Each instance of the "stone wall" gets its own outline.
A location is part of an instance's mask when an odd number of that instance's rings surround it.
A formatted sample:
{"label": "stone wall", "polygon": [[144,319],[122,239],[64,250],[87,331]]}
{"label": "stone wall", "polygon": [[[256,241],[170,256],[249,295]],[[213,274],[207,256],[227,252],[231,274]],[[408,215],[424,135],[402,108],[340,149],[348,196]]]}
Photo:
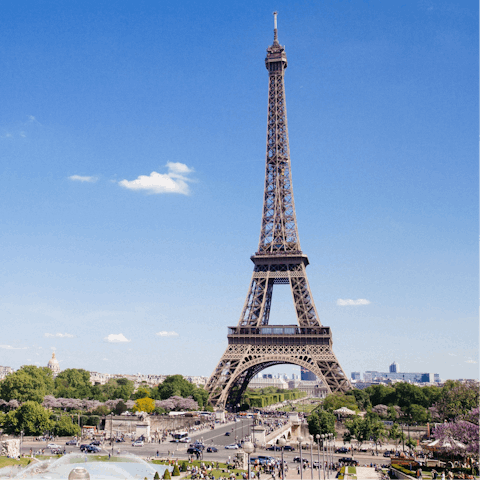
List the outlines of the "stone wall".
{"label": "stone wall", "polygon": [[[140,435],[137,431],[137,424],[140,430],[144,431],[145,425],[149,424],[150,428],[150,437],[153,439],[162,435],[165,431],[182,430],[188,430],[192,427],[196,426],[200,427],[209,421],[203,417],[167,416],[169,415],[152,415],[142,419],[134,415],[132,416],[123,416],[107,417],[105,425],[105,434],[108,439],[111,433],[114,438],[122,435],[131,434],[136,437]],[[194,425],[199,421],[200,425]]]}
{"label": "stone wall", "polygon": [[4,440],[0,442],[0,455],[3,456],[15,457],[16,458],[20,456],[20,440],[18,439],[11,439],[7,440]]}

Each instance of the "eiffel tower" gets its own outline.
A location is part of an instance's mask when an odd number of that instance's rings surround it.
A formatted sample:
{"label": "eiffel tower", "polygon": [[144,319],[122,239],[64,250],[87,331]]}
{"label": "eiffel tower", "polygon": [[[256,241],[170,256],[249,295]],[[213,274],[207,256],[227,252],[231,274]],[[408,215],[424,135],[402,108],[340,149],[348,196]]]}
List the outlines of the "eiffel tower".
{"label": "eiffel tower", "polygon": [[[251,257],[254,267],[250,288],[237,327],[228,327],[228,346],[206,386],[212,406],[220,408],[237,404],[252,378],[263,369],[278,364],[294,364],[310,370],[323,382],[329,392],[346,392],[351,386],[332,349],[332,337],[330,327],[322,326],[310,290],[305,269],[309,263],[308,258],[301,250],[298,234],[292,184],[284,84],[284,77],[287,61],[284,47],[279,44],[277,34],[277,13],[274,11],[274,43],[268,48],[265,62],[269,75],[266,170],[262,221],[258,251]],[[290,284],[297,317],[297,325],[269,325],[273,287],[277,284]]]}

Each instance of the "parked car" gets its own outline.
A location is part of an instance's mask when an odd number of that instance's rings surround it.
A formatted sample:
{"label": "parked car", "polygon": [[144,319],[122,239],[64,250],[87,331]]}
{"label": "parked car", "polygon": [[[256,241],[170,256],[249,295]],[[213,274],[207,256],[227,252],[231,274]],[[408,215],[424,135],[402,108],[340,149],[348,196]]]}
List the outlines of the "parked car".
{"label": "parked car", "polygon": [[62,447],[54,443],[49,443],[47,446],[47,448],[52,449],[61,449]]}
{"label": "parked car", "polygon": [[115,442],[119,443],[120,442],[125,442],[125,439],[123,438],[117,438],[116,437]]}
{"label": "parked car", "polygon": [[209,453],[213,453],[218,452],[218,449],[216,447],[210,446],[212,447],[208,447],[206,451]]}
{"label": "parked car", "polygon": [[227,431],[225,434],[225,436],[230,436],[231,434],[231,432]]}
{"label": "parked car", "polygon": [[385,451],[387,452],[384,452],[383,456],[386,457],[391,457],[391,453],[389,451]]}
{"label": "parked car", "polygon": [[237,449],[239,448],[237,444],[233,444],[225,446],[225,449]]}
{"label": "parked car", "polygon": [[335,453],[348,453],[348,451],[349,451],[347,447],[340,447],[335,450]]}
{"label": "parked car", "polygon": [[273,451],[281,451],[282,447],[277,445],[273,445],[267,448],[266,449],[266,450]]}
{"label": "parked car", "polygon": [[288,445],[285,445],[284,450],[285,451],[295,451],[295,450],[292,446]]}
{"label": "parked car", "polygon": [[343,458],[339,458],[338,462],[354,466],[358,465],[358,461],[357,461],[350,457],[341,457]]}
{"label": "parked car", "polygon": [[[293,461],[297,463],[300,463],[301,462],[301,458],[298,456],[296,457],[294,457]],[[304,458],[303,459],[303,463],[309,464],[307,463],[309,463],[308,459]]]}
{"label": "parked car", "polygon": [[132,444],[133,447],[142,447],[144,446],[144,442],[142,441],[136,440],[138,441],[134,441]]}
{"label": "parked car", "polygon": [[205,445],[197,441],[192,444],[190,444],[190,447],[192,447],[202,451],[205,449]]}
{"label": "parked car", "polygon": [[68,445],[78,446],[78,440],[74,439],[68,441],[67,440],[66,445]]}
{"label": "parked car", "polygon": [[101,445],[101,442],[99,440],[95,440],[91,442],[90,441],[90,445],[94,445],[97,446]]}

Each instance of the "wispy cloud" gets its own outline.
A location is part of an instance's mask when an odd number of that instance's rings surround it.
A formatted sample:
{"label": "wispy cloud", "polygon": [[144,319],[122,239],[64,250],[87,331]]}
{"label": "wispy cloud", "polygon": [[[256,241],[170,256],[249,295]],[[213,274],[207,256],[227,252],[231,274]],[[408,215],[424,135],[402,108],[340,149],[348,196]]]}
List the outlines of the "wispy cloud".
{"label": "wispy cloud", "polygon": [[170,336],[178,336],[179,334],[173,331],[161,331],[156,333],[157,336],[167,337]]}
{"label": "wispy cloud", "polygon": [[9,345],[0,345],[0,347],[1,349],[14,350],[28,349],[28,347],[16,347]]}
{"label": "wispy cloud", "polygon": [[71,334],[65,333],[64,334],[60,333],[53,334],[49,333],[45,333],[44,336],[47,337],[67,338],[74,338],[75,336]]}
{"label": "wispy cloud", "polygon": [[144,191],[155,194],[170,193],[177,193],[185,195],[189,194],[190,190],[187,182],[193,181],[187,176],[195,170],[182,163],[176,162],[169,162],[166,164],[168,171],[165,175],[154,171],[149,176],[141,175],[135,180],[129,181],[125,179],[118,182],[120,186],[132,190],[137,190]]}
{"label": "wispy cloud", "polygon": [[371,303],[369,300],[365,299],[359,299],[355,300],[351,299],[338,299],[337,301],[337,305],[340,306],[352,306],[367,305]]}
{"label": "wispy cloud", "polygon": [[471,359],[469,359],[464,362],[466,363],[473,364],[477,364],[478,362]]}
{"label": "wispy cloud", "polygon": [[120,333],[121,334],[109,334],[106,338],[105,336],[104,340],[110,343],[120,343],[129,342],[132,340],[128,340],[124,335]]}
{"label": "wispy cloud", "polygon": [[456,354],[452,353],[448,353],[449,356],[458,356]]}
{"label": "wispy cloud", "polygon": [[91,176],[84,176],[76,175],[72,175],[68,177],[68,178],[73,181],[88,182],[93,183],[97,181],[98,179],[97,177]]}

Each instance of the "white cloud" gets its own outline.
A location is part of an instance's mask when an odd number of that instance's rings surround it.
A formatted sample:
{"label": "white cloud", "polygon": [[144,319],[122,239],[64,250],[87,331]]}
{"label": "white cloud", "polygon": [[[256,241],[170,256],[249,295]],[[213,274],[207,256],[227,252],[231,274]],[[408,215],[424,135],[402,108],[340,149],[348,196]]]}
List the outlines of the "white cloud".
{"label": "white cloud", "polygon": [[46,337],[50,337],[67,338],[74,338],[75,336],[71,334],[65,333],[66,334],[59,333],[53,334],[49,333],[45,333],[44,336]]}
{"label": "white cloud", "polygon": [[73,175],[68,177],[70,180],[84,182],[90,182],[92,183],[97,181],[98,179],[97,177],[91,176],[87,176]]}
{"label": "white cloud", "polygon": [[122,180],[117,183],[123,187],[132,190],[141,190],[156,194],[169,193],[177,193],[187,195],[191,192],[187,183],[192,180],[186,176],[194,171],[184,163],[174,162],[168,162],[166,165],[169,173],[161,174],[154,171],[149,176],[141,175],[136,179],[131,181],[126,180]]}
{"label": "white cloud", "polygon": [[337,301],[337,305],[342,306],[350,306],[367,305],[371,303],[369,300],[365,299],[359,299],[355,300],[351,299],[338,299]]}
{"label": "white cloud", "polygon": [[178,336],[179,334],[173,331],[168,332],[166,331],[159,331],[161,332],[157,332],[156,335],[165,337],[168,336]]}
{"label": "white cloud", "polygon": [[110,343],[120,343],[129,342],[132,340],[128,340],[124,335],[120,333],[121,334],[109,334],[106,338],[105,336],[104,340]]}
{"label": "white cloud", "polygon": [[29,347],[14,347],[10,345],[0,345],[1,350],[2,349],[13,350],[27,349]]}
{"label": "white cloud", "polygon": [[466,363],[475,364],[478,362],[471,359],[469,359],[464,362]]}

